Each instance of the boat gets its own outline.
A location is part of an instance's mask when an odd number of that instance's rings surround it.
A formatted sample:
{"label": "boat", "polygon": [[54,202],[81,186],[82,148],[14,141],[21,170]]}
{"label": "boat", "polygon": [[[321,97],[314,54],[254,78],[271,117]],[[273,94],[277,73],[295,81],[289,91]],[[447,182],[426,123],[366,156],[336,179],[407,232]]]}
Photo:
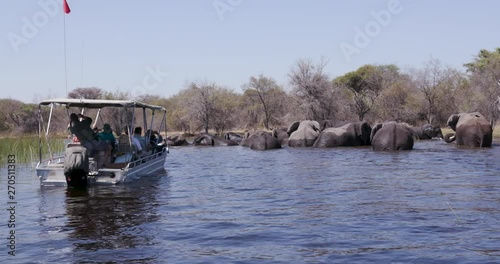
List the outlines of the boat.
{"label": "boat", "polygon": [[[40,102],[38,112],[39,126],[38,130],[39,138],[39,161],[36,166],[36,174],[39,178],[41,186],[54,186],[85,187],[89,185],[111,185],[124,183],[165,170],[164,166],[168,151],[168,145],[163,142],[155,142],[156,145],[139,155],[132,141],[133,129],[136,119],[136,112],[142,112],[144,132],[156,127],[166,135],[166,108],[131,100],[107,100],[85,99],[70,99],[64,98],[44,100]],[[115,145],[113,156],[103,167],[98,161],[103,152],[87,153],[86,149],[78,142],[70,140],[63,145],[64,151],[54,152],[51,146],[54,142],[50,138],[56,136],[50,130],[54,117],[54,110],[58,107],[64,107],[68,115],[68,124],[71,112],[79,111],[81,115],[87,111],[97,113],[93,121],[94,126],[105,121],[101,119],[101,111],[111,108],[120,109],[121,113],[127,113],[127,127],[126,144],[121,143]],[[154,122],[158,117],[159,111],[161,123],[154,127]],[[75,160],[79,165],[79,170],[71,170],[75,164]],[[149,142],[150,132],[145,137],[145,142]],[[43,116],[48,114],[48,119],[45,123]],[[50,111],[47,111],[46,107],[50,107]],[[150,123],[146,122],[150,117]],[[67,137],[71,137],[69,131]]]}

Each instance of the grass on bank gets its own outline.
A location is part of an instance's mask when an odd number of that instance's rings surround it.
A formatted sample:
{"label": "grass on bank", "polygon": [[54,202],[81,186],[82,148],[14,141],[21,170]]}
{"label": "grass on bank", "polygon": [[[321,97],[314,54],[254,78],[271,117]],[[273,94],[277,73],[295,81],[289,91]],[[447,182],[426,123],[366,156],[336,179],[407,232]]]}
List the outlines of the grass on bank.
{"label": "grass on bank", "polygon": [[[15,155],[16,164],[28,163],[31,164],[35,163],[39,161],[39,137],[36,135],[25,135],[18,137],[0,137],[0,164],[6,164],[9,155]],[[64,138],[51,138],[49,140],[51,148],[52,153],[61,153],[64,149]],[[42,153],[44,154],[44,158],[47,158],[48,154],[48,147],[45,139],[42,139]]]}

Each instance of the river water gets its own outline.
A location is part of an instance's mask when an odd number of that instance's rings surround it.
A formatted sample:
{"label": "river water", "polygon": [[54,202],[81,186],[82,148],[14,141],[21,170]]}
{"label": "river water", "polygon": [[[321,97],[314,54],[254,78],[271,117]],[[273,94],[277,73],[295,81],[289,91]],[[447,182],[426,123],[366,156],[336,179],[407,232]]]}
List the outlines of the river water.
{"label": "river water", "polygon": [[268,151],[255,151],[241,147],[186,147],[172,148],[165,164],[166,172],[121,186],[96,186],[82,192],[58,188],[41,188],[32,168],[17,163],[15,227],[16,256],[8,256],[8,215],[6,169],[2,167],[0,205],[5,208],[0,221],[1,263],[234,263],[500,263],[500,146],[497,142],[492,149],[465,149],[437,140],[416,142],[414,150],[402,152],[375,152],[368,148],[306,149],[290,148]]}

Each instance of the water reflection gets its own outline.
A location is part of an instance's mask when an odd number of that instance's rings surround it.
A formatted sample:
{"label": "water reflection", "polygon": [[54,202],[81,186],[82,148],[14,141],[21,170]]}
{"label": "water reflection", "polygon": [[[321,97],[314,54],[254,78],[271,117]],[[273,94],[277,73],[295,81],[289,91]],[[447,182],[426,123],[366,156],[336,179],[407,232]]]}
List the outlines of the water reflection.
{"label": "water reflection", "polygon": [[[136,181],[132,184],[117,186],[101,186],[91,187],[85,190],[67,189],[66,194],[66,209],[67,221],[66,226],[71,229],[68,240],[72,243],[76,259],[94,259],[100,261],[118,261],[123,258],[129,261],[133,259],[142,261],[155,260],[155,251],[144,250],[154,245],[155,231],[150,225],[160,220],[157,209],[159,203],[156,198],[159,188],[161,176],[157,176]],[[163,184],[161,192],[168,192],[170,186]],[[91,252],[99,251],[98,257]]]}

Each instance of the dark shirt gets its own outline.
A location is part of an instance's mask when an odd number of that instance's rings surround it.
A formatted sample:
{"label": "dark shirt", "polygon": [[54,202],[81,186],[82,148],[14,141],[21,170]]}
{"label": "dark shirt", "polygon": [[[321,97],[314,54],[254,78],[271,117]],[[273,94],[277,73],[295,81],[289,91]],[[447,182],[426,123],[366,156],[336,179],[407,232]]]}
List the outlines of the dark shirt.
{"label": "dark shirt", "polygon": [[85,118],[81,121],[71,121],[70,124],[70,132],[75,135],[82,144],[83,144],[88,141],[94,140],[95,138],[94,132],[91,128],[92,119],[90,118]]}

